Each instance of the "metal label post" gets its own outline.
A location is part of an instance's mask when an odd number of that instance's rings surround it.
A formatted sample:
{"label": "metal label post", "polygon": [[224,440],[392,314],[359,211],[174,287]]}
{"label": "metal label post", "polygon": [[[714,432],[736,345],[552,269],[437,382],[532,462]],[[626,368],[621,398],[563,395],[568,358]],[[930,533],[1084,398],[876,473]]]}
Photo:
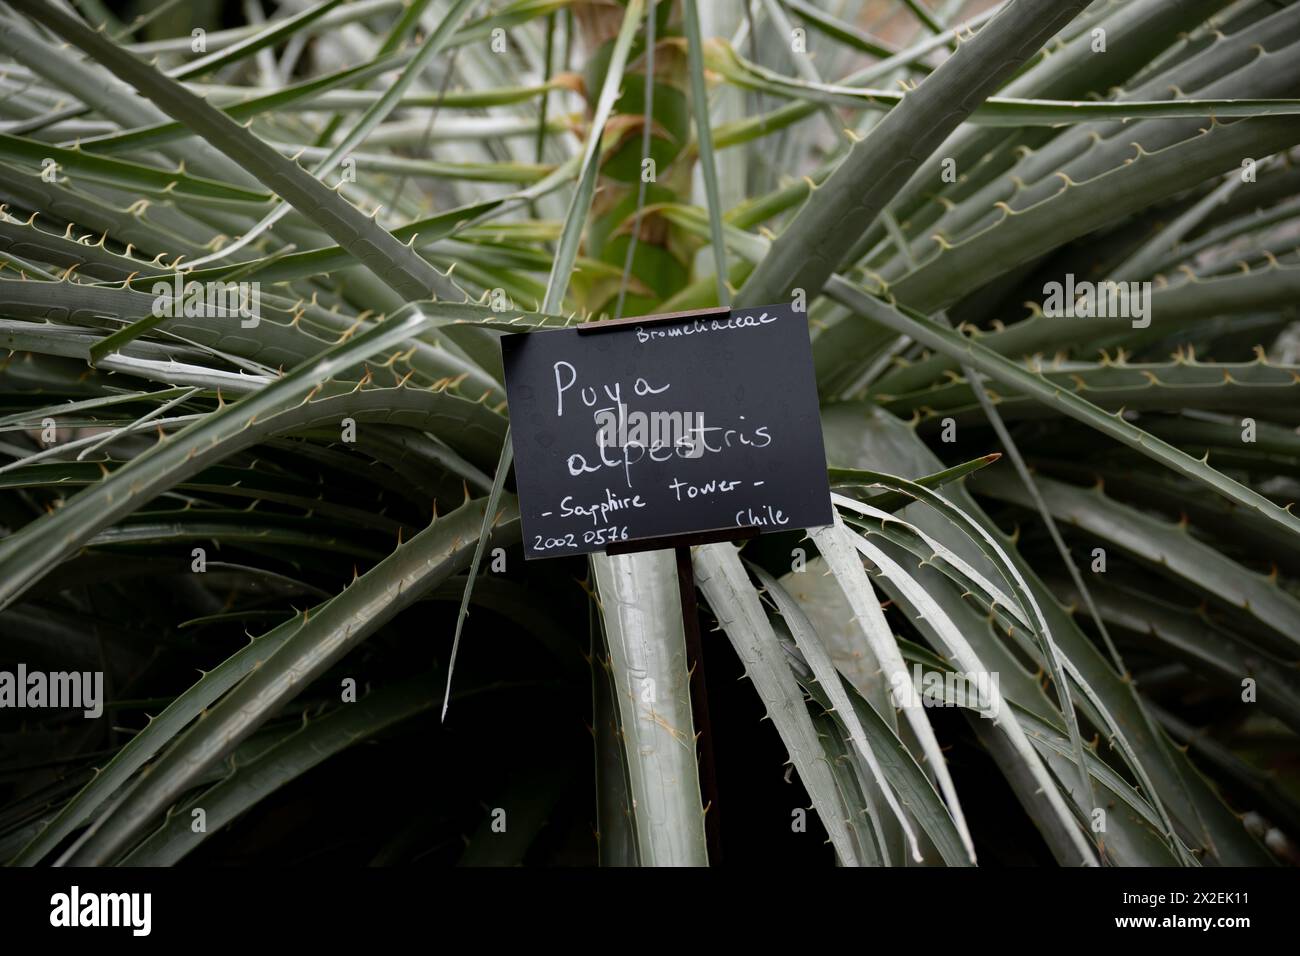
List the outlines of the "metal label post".
{"label": "metal label post", "polygon": [[[686,534],[634,539],[611,544],[604,552],[610,556],[656,550],[674,550],[688,667],[691,704],[698,749],[701,796],[705,809],[705,835],[710,865],[721,863],[720,820],[716,767],[703,660],[703,654],[691,546],[748,539],[758,536],[760,528],[756,526],[739,526],[714,529]],[[630,326],[646,325],[692,318],[710,318],[731,317],[731,308],[719,308],[585,323],[575,327],[580,334],[592,334],[626,329]]]}

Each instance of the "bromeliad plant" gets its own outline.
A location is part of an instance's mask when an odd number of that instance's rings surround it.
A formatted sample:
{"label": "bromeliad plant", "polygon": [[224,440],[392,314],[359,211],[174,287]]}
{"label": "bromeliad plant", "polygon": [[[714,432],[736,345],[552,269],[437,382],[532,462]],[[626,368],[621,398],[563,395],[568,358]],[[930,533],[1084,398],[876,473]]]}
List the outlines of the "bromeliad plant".
{"label": "bromeliad plant", "polygon": [[[1300,5],[1269,0],[1007,0],[1003,3],[762,0],[292,0],[241,5],[242,25],[218,29],[218,7],[11,0],[0,12],[0,343],[0,664],[50,672],[103,672],[105,717],[52,708],[2,711],[0,857],[18,863],[137,864],[323,853],[354,861],[708,863],[678,594],[671,557],[657,553],[522,565],[497,335],[597,318],[791,300],[809,316],[837,518],[830,528],[694,550],[702,597],[748,677],[811,804],[826,863],[898,866],[1020,860],[1026,831],[1061,865],[1239,865],[1297,861],[1300,591],[1300,367],[1299,173]],[[309,809],[341,788],[378,812],[320,821]],[[410,800],[403,776],[415,753],[440,779]],[[800,833],[802,809],[783,796],[767,826]],[[568,744],[586,719],[596,744]],[[730,839],[763,849],[761,831]]]}

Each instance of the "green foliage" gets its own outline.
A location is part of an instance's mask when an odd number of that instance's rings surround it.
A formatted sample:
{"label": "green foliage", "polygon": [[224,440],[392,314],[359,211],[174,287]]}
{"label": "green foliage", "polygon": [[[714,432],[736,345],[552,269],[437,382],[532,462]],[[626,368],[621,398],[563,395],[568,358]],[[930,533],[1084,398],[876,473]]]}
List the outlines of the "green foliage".
{"label": "green foliage", "polygon": [[[1293,773],[1300,714],[1300,433],[1299,5],[1255,0],[1020,0],[962,3],[847,4],[564,0],[313,2],[261,22],[220,29],[218,5],[139,4],[134,22],[93,5],[11,0],[0,19],[0,666],[104,671],[105,713],[0,709],[0,858],[20,865],[176,863],[291,856],[309,824],[272,839],[257,822],[329,779],[328,813],[360,798],[382,807],[337,854],[350,862],[708,864],[705,821],[719,809],[728,859],[766,862],[810,804],[803,859],[845,865],[1251,865],[1300,862],[1300,782]],[[694,549],[711,676],[749,678],[714,704],[771,718],[718,736],[731,770],[746,760],[774,789],[704,804],[675,567],[662,553],[523,564],[497,336],[597,319],[734,302],[742,308],[791,299],[807,306],[836,513],[833,527]],[[1134,315],[1060,315],[1047,290],[1071,283],[1133,282]],[[364,770],[423,763],[442,770],[435,806],[388,800]],[[960,691],[962,677],[997,679],[978,700]],[[750,799],[768,832],[727,811]]]}

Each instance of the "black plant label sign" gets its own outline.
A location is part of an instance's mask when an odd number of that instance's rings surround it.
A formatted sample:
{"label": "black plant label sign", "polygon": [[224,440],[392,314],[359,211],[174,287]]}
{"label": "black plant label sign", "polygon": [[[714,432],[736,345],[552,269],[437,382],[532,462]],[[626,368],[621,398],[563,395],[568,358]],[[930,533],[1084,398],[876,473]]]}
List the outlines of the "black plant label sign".
{"label": "black plant label sign", "polygon": [[831,524],[832,516],[825,456],[806,315],[785,304],[742,310],[720,310],[612,324],[598,331],[570,329],[504,335],[501,339],[526,558],[550,558],[619,548],[636,551],[637,540],[755,528],[762,534]]}

